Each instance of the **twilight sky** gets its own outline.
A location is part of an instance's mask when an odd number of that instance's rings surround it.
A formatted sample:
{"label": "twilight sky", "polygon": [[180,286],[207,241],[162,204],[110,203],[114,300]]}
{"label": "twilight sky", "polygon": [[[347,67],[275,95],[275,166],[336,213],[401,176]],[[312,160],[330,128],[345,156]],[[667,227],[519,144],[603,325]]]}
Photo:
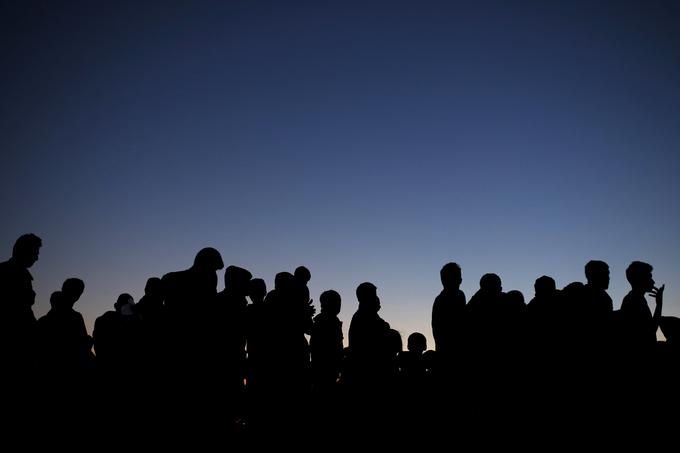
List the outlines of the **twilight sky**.
{"label": "twilight sky", "polygon": [[345,334],[357,305],[354,290],[363,280],[376,283],[383,307],[381,315],[406,337],[416,330],[426,334],[431,349],[430,306],[440,290],[439,269],[447,260],[461,263],[467,299],[476,291],[482,273],[499,273],[505,290],[520,289],[529,301],[537,276],[553,275],[559,287],[584,278],[583,265],[592,258],[609,262],[615,309],[628,290],[624,269],[635,258],[653,264],[655,281],[667,284],[664,314],[680,315],[680,38],[680,5],[674,1],[454,1],[317,2],[274,1],[54,2],[43,0],[0,5],[0,203],[0,259],[8,259],[16,236],[31,231],[44,238],[40,261],[31,269],[37,294],[36,315],[47,313],[50,294],[69,276],[84,278],[87,288],[78,305],[91,330],[95,317],[112,307],[118,293],[127,292],[140,299],[146,278],[189,267],[197,250],[208,245],[220,250],[226,263],[246,267],[272,287],[275,273],[305,264],[312,270],[311,293],[316,303],[322,290],[335,289],[342,295]]}

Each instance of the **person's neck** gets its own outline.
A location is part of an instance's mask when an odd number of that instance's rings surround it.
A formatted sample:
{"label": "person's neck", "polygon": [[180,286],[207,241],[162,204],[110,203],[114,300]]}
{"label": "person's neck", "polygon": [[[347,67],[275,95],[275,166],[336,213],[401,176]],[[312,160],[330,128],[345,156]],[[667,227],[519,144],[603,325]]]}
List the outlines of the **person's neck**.
{"label": "person's neck", "polygon": [[646,293],[647,292],[639,288],[632,288],[631,291],[632,294],[638,297],[644,297]]}

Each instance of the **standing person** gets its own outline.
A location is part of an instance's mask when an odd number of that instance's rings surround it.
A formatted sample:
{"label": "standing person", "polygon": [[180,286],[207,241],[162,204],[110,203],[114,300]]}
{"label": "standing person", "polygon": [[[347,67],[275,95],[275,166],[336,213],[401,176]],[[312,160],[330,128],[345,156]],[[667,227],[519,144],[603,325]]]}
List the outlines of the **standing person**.
{"label": "standing person", "polygon": [[358,308],[352,318],[349,329],[349,345],[351,360],[351,377],[355,384],[360,386],[363,390],[384,388],[386,381],[388,381],[392,362],[390,354],[390,325],[377,314],[381,308],[380,299],[377,295],[377,289],[375,285],[369,282],[364,282],[357,287],[356,294],[359,304]]}
{"label": "standing person", "polygon": [[466,295],[459,289],[462,282],[461,268],[457,263],[449,262],[440,269],[440,277],[443,289],[436,298],[433,305],[431,322],[436,351],[447,363],[455,350],[460,348],[464,335],[466,304]]}
{"label": "standing person", "polygon": [[[656,345],[656,334],[661,318],[665,285],[656,288],[652,275],[653,267],[647,263],[634,260],[626,270],[626,277],[631,285],[631,291],[624,297],[620,310],[620,316],[623,324],[625,345],[638,352],[649,351]],[[656,305],[653,315],[645,298],[647,292],[655,299]]]}
{"label": "standing person", "polygon": [[338,317],[341,307],[341,297],[339,293],[333,290],[329,290],[322,293],[320,297],[321,311],[314,319],[311,338],[311,353],[314,389],[322,393],[333,391],[341,370],[343,355],[343,342],[342,323]]}
{"label": "standing person", "polygon": [[24,234],[17,239],[14,245],[11,258],[4,262],[0,263],[0,354],[1,360],[0,365],[6,377],[16,379],[20,383],[31,377],[35,358],[34,354],[36,321],[32,308],[35,302],[35,293],[32,286],[33,277],[28,269],[37,262],[42,241],[39,237],[33,234]]}
{"label": "standing person", "polygon": [[82,314],[74,309],[75,304],[80,298],[85,288],[83,280],[76,278],[68,278],[64,282],[60,291],[53,293],[50,300],[51,310],[39,319],[37,325],[40,350],[44,371],[69,385],[83,385],[90,380],[90,373],[94,364],[94,356],[91,350],[93,342],[92,337],[88,334]]}
{"label": "standing person", "polygon": [[168,388],[165,393],[167,406],[174,409],[164,415],[172,428],[179,428],[184,420],[182,415],[191,410],[202,416],[193,418],[190,422],[198,425],[209,420],[207,412],[201,408],[201,404],[210,400],[215,396],[210,393],[211,385],[206,385],[209,381],[213,360],[211,342],[212,311],[217,293],[218,276],[216,272],[225,266],[220,254],[216,249],[208,247],[202,249],[196,254],[193,265],[185,270],[167,273],[161,279],[165,304],[167,358],[163,383]]}
{"label": "standing person", "polygon": [[585,267],[585,274],[587,282],[584,287],[583,298],[578,315],[578,320],[575,327],[579,332],[581,348],[585,351],[589,351],[597,355],[606,354],[611,335],[613,312],[613,302],[607,291],[610,281],[610,275],[609,266],[604,261],[590,260]]}

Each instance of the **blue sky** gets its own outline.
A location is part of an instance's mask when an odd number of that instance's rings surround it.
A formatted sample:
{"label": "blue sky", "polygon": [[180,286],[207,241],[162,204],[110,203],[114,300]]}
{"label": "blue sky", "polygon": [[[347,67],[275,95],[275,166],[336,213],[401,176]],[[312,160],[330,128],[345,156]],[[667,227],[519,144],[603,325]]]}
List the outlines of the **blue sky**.
{"label": "blue sky", "polygon": [[583,278],[583,265],[592,258],[608,261],[612,273],[610,292],[617,308],[628,289],[623,271],[635,258],[653,264],[656,282],[667,284],[665,314],[680,315],[674,281],[680,273],[680,183],[677,178],[680,168],[680,7],[672,1],[532,2],[282,2],[236,1],[232,2],[64,2],[24,2],[3,7],[1,51],[5,69],[0,76],[1,204],[5,216],[0,228],[0,256],[9,256],[16,236],[33,231],[45,240],[40,260],[32,270],[38,295],[35,314],[47,312],[49,296],[69,276],[82,277],[87,289],[78,305],[90,325],[123,291],[140,298],[146,278],[189,267],[197,250],[207,245],[220,249],[226,263],[244,266],[272,286],[275,273],[305,264],[312,270],[311,293],[315,300],[324,289],[338,289],[344,301],[341,315],[346,329],[357,304],[353,290],[363,281],[375,282],[383,303],[382,316],[405,336],[417,330],[426,334],[432,347],[429,324],[432,301],[440,289],[438,269],[449,260],[462,264],[464,292],[471,297],[483,272],[498,272],[506,289],[520,289],[529,301],[538,275],[553,275],[560,287]]}

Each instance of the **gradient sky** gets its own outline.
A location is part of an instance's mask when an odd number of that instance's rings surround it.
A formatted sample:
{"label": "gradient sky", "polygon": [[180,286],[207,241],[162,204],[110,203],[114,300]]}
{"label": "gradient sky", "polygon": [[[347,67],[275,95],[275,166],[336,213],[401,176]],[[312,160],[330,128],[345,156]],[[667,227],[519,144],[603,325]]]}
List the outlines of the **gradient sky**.
{"label": "gradient sky", "polygon": [[584,278],[583,267],[590,258],[609,262],[615,309],[628,290],[624,268],[635,258],[653,264],[655,281],[667,284],[664,314],[680,315],[680,30],[680,5],[674,1],[523,1],[299,2],[287,1],[144,2],[44,1],[0,6],[0,198],[0,259],[9,258],[15,238],[30,231],[44,238],[40,261],[31,269],[38,297],[34,310],[39,317],[49,309],[49,294],[71,275],[85,279],[86,290],[78,306],[91,330],[95,317],[112,307],[118,293],[127,292],[140,299],[146,278],[189,267],[197,250],[208,245],[220,250],[226,263],[246,267],[272,287],[275,273],[305,264],[312,270],[311,293],[316,302],[322,290],[337,289],[342,297],[345,334],[357,305],[354,289],[364,280],[376,283],[383,307],[381,315],[406,337],[415,330],[425,333],[433,349],[430,325],[431,304],[440,290],[439,269],[450,260],[463,266],[463,288],[469,300],[483,272],[499,273],[505,290],[520,289],[529,301],[538,275],[553,275],[559,287]]}

